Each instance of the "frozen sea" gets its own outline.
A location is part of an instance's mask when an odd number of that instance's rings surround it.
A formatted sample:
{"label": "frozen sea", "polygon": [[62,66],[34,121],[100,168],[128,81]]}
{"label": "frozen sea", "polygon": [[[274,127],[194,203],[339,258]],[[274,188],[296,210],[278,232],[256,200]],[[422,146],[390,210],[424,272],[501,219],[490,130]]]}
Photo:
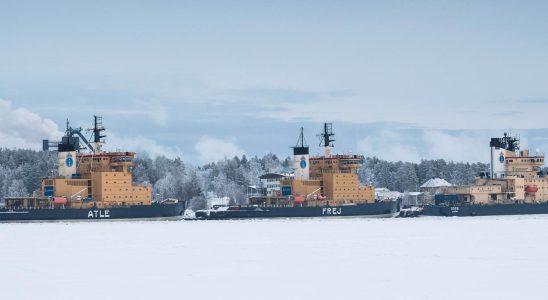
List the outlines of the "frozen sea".
{"label": "frozen sea", "polygon": [[305,219],[226,221],[131,221],[31,223],[0,223],[0,299],[296,299],[548,299],[548,216],[513,216],[509,217],[387,219]]}

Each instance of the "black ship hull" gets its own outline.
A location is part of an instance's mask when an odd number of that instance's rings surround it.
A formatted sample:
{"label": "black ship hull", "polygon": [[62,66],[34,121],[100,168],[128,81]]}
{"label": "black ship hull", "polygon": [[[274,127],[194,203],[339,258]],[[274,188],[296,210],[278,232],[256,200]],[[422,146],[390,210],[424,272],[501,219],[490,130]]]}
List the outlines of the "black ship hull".
{"label": "black ship hull", "polygon": [[540,204],[503,204],[481,205],[465,205],[443,206],[426,206],[417,215],[428,216],[484,216],[509,215],[547,214],[548,214],[548,203],[544,203]]}
{"label": "black ship hull", "polygon": [[226,210],[220,209],[214,209],[196,212],[196,218],[208,220],[264,218],[298,218],[321,217],[394,217],[398,215],[400,207],[399,202],[376,202],[378,203],[337,206],[300,207],[251,207],[246,206],[238,207],[239,206],[230,207]]}
{"label": "black ship hull", "polygon": [[0,209],[0,221],[29,221],[38,220],[42,221],[55,220],[99,220],[122,219],[140,219],[159,218],[178,217],[183,215],[185,208],[184,202],[179,202],[174,204],[165,204],[145,205],[121,207],[102,209],[96,208],[78,209],[74,208],[66,209]]}

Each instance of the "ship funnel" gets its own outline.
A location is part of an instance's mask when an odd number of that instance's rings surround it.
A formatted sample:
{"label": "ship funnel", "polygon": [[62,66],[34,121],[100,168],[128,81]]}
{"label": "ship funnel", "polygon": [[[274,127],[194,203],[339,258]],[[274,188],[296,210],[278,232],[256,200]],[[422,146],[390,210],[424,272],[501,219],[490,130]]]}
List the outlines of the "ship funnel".
{"label": "ship funnel", "polygon": [[309,148],[306,144],[304,137],[303,129],[301,126],[299,138],[295,147],[293,147],[293,166],[295,177],[295,179],[300,180],[309,180]]}
{"label": "ship funnel", "polygon": [[506,158],[508,154],[519,150],[519,140],[517,137],[513,137],[509,136],[509,134],[505,132],[503,138],[491,138],[490,145],[491,150],[490,169],[490,178],[501,178],[505,176],[506,172]]}

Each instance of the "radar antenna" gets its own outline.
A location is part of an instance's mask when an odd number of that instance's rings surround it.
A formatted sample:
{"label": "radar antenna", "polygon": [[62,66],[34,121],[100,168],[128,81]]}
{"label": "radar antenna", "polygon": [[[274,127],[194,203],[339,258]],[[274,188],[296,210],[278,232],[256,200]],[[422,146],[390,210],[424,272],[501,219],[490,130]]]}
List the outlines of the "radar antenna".
{"label": "radar antenna", "polygon": [[94,137],[94,142],[97,143],[105,143],[104,137],[105,139],[106,137],[106,135],[101,135],[101,131],[102,132],[106,130],[103,125],[102,122],[102,117],[100,116],[94,116],[94,127],[93,131]]}
{"label": "radar antenna", "polygon": [[332,123],[324,123],[324,129],[323,133],[318,135],[320,139],[320,143],[319,146],[322,147],[334,147],[333,142],[335,141],[333,138],[335,135],[332,130]]}
{"label": "radar antenna", "polygon": [[334,137],[335,135],[333,132],[332,127],[332,123],[324,123],[323,133],[318,135],[319,139],[320,137],[320,142],[319,146],[325,148],[325,152],[326,156],[332,155],[331,154],[331,150],[330,148],[334,146],[333,142],[335,141]]}
{"label": "radar antenna", "polygon": [[493,147],[502,148],[512,152],[516,151],[520,149],[520,139],[517,135],[513,137],[505,131],[503,138],[491,138],[490,145],[490,147]]}
{"label": "radar antenna", "polygon": [[102,123],[102,116],[98,116],[94,115],[94,126],[92,129],[88,129],[88,131],[92,131],[93,139],[93,141],[95,145],[95,150],[94,152],[100,153],[101,151],[101,147],[105,142],[106,135],[102,134],[106,129],[104,127]]}

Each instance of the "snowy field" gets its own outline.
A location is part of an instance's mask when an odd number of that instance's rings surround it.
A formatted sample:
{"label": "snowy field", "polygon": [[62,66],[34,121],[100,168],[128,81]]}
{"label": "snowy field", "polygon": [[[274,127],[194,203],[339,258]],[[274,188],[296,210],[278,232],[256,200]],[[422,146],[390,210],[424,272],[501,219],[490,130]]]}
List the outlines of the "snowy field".
{"label": "snowy field", "polygon": [[520,216],[511,217],[388,219],[319,219],[232,221],[118,221],[98,223],[86,222],[33,223],[0,224],[0,299],[333,299],[548,299],[548,216]]}

